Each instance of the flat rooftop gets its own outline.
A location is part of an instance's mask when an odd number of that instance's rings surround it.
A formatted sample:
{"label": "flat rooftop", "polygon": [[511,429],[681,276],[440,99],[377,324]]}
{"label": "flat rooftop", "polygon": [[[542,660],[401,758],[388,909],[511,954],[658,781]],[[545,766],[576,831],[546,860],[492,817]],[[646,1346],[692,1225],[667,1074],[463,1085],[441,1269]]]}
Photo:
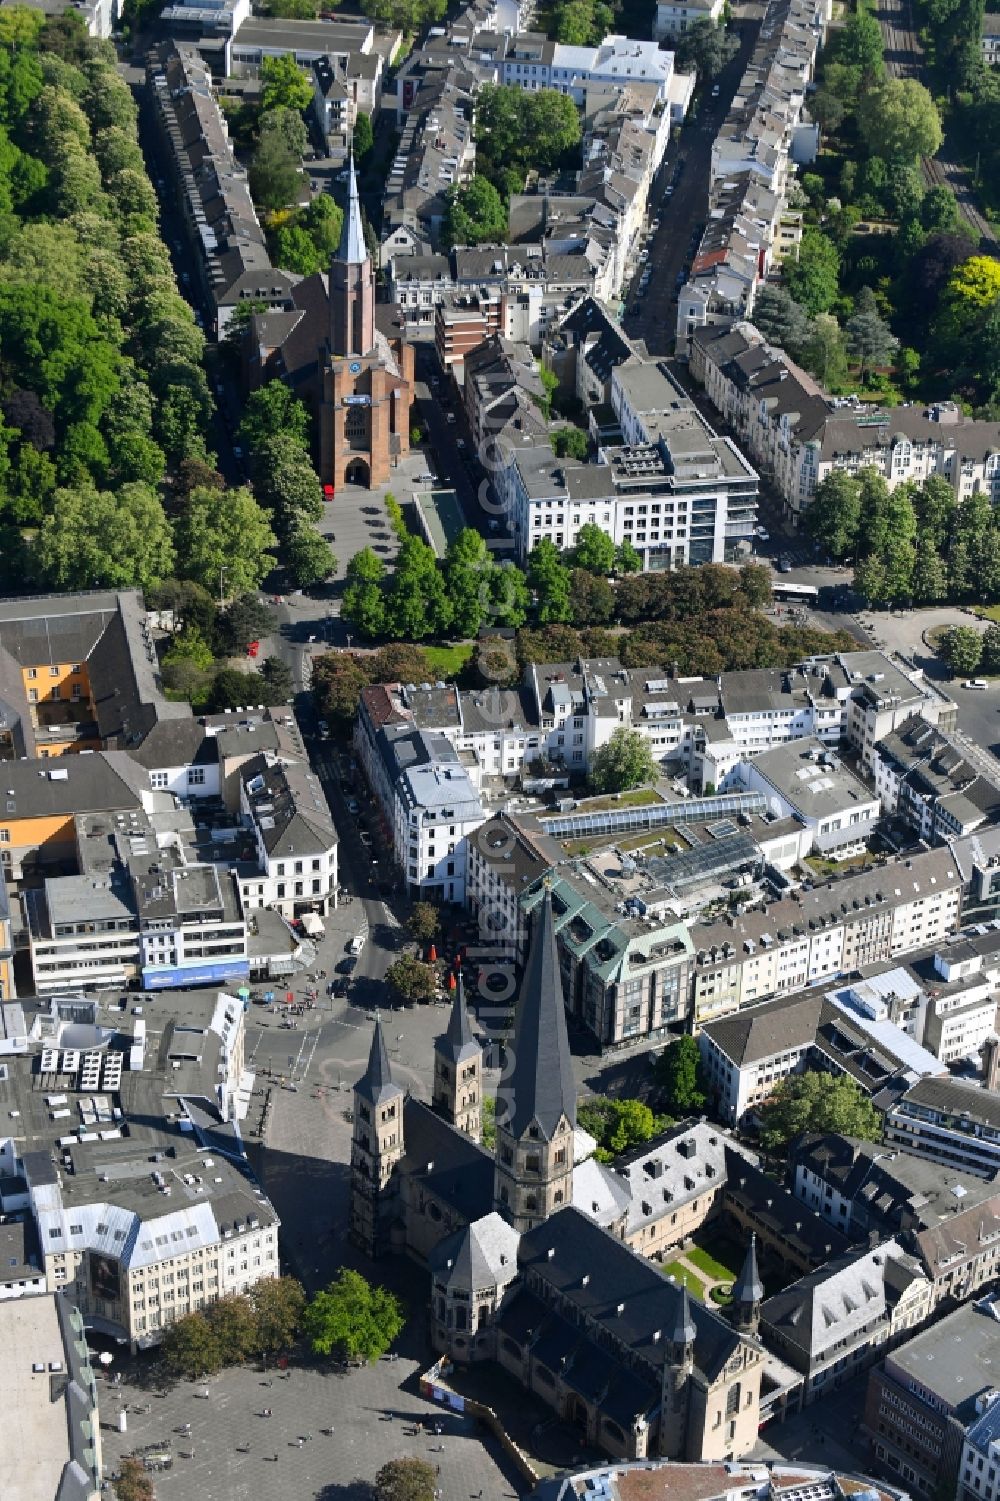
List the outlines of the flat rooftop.
{"label": "flat rooftop", "polygon": [[66,1403],[53,1397],[59,1374],[66,1375],[67,1359],[55,1296],[33,1296],[0,1303],[0,1347],[5,1353],[0,1365],[0,1409],[5,1417],[0,1429],[0,1494],[4,1501],[55,1501],[65,1467],[71,1458]]}
{"label": "flat rooftop", "polygon": [[886,1361],[886,1371],[893,1379],[916,1382],[934,1396],[945,1409],[953,1411],[985,1389],[995,1387],[1000,1363],[1000,1324],[985,1303],[964,1305],[890,1354]]}

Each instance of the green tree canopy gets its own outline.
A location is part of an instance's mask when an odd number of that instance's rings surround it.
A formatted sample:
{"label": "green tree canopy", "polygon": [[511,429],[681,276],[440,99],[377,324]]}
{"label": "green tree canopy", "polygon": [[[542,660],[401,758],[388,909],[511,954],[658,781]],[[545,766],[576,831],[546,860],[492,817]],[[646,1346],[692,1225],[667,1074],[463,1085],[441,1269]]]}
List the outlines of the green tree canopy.
{"label": "green tree canopy", "polygon": [[639,731],[620,726],[613,731],[608,742],[597,750],[591,759],[590,782],[596,792],[619,792],[655,782],[660,772],[648,741]]}
{"label": "green tree canopy", "polygon": [[614,571],[616,559],[616,548],[613,539],[604,531],[594,523],[586,523],[578,530],[576,546],[573,552],[573,558],[577,567],[591,573],[605,577]]}
{"label": "green tree canopy", "polygon": [[708,19],[699,19],[690,23],[685,31],[677,38],[675,48],[675,64],[679,71],[696,72],[700,84],[713,79],[723,70],[736,54],[739,46],[738,40],[721,25],[717,25]]}
{"label": "green tree canopy", "polygon": [[508,221],[506,208],[495,186],[487,178],[475,175],[467,183],[454,185],[449,189],[441,241],[446,247],[503,242],[507,239]]}
{"label": "green tree canopy", "polygon": [[596,1139],[598,1160],[606,1162],[635,1146],[648,1141],[655,1134],[670,1124],[668,1120],[656,1117],[650,1107],[638,1099],[623,1099],[593,1096],[579,1105],[577,1115],[578,1125]]}
{"label": "green tree canopy", "polygon": [[297,587],[310,588],[330,577],[336,571],[337,561],[328,542],[309,525],[294,526],[284,544],[283,554],[290,576]]}
{"label": "green tree canopy", "polygon": [[161,1347],[165,1365],[173,1376],[193,1381],[222,1369],[225,1359],[217,1332],[208,1322],[201,1312],[184,1316],[166,1328]]}
{"label": "green tree canopy", "polygon": [[528,584],[537,597],[538,619],[542,624],[569,620],[571,614],[570,593],[571,582],[569,569],[563,564],[559,551],[550,539],[544,537],[532,550],[529,556],[527,574]]}
{"label": "green tree canopy", "polygon": [[658,1080],[665,1089],[670,1108],[678,1117],[702,1110],[707,1100],[699,1045],[694,1037],[684,1035],[669,1043],[657,1059],[656,1072]]}
{"label": "green tree canopy", "polygon": [[279,108],[285,108],[300,114],[309,106],[312,98],[312,89],[308,78],[296,61],[294,55],[289,53],[276,57],[263,57],[260,68],[261,96],[261,110],[266,112]]}
{"label": "green tree canopy", "polygon": [[173,574],[174,550],[170,527],[158,497],[150,486],[136,482],[121,486],[117,492],[99,491],[89,486],[55,491],[51,508],[36,539],[35,558],[40,571],[48,583],[60,590],[92,587],[145,587]]}
{"label": "green tree canopy", "polygon": [[437,908],[427,901],[414,902],[407,920],[407,927],[412,936],[420,943],[429,943],[436,937],[440,929],[440,914]]}
{"label": "green tree canopy", "polygon": [[422,1003],[434,999],[436,992],[436,980],[433,968],[429,965],[410,955],[403,955],[386,969],[385,980],[400,1001],[406,1004]]}
{"label": "green tree canopy", "polygon": [[367,638],[384,634],[386,622],[384,592],[385,565],[371,547],[365,547],[349,561],[346,571],[346,584],[342,605],[342,618]]}
{"label": "green tree canopy", "polygon": [[858,102],[858,125],[868,150],[874,155],[890,160],[911,163],[923,156],[935,156],[944,138],[940,118],[932,96],[924,86],[915,79],[887,77],[875,86],[863,92]]}
{"label": "green tree canopy", "polygon": [[264,1354],[276,1354],[291,1347],[300,1329],[306,1300],[302,1286],[293,1276],[266,1278],[254,1284],[249,1293],[255,1326],[254,1341],[255,1351]]}
{"label": "green tree canopy", "polygon": [[200,488],[193,490],[177,523],[176,536],[179,556],[185,559],[185,573],[212,593],[240,595],[256,590],[273,564],[268,552],[276,542],[266,513],[246,488],[229,491]]}
{"label": "green tree canopy", "polygon": [[799,358],[808,341],[811,330],[811,322],[806,310],[795,300],[786,288],[764,283],[754,299],[754,323],[767,338],[784,349],[795,359]]}
{"label": "green tree canopy", "polygon": [[835,469],[817,484],[813,497],[804,515],[804,526],[809,535],[816,541],[836,560],[852,555],[857,545],[861,514],[861,486],[858,480],[844,471]]}
{"label": "green tree canopy", "polygon": [[315,1295],[306,1308],[303,1318],[303,1326],[315,1354],[335,1355],[344,1360],[373,1362],[387,1352],[404,1327],[403,1309],[398,1299],[386,1288],[371,1284],[358,1272],[344,1267],[327,1288]]}
{"label": "green tree canopy", "polygon": [[952,677],[967,677],[975,673],[980,666],[983,649],[983,635],[973,627],[957,626],[949,629],[941,639],[938,650],[940,655],[947,665]]}
{"label": "green tree canopy", "polygon": [[352,136],[352,143],[355,160],[360,164],[364,162],[371,151],[374,143],[374,135],[370,117],[364,111],[359,111],[356,120]]}
{"label": "green tree canopy", "polygon": [[899,340],[893,335],[887,322],[880,315],[874,295],[869,287],[863,287],[855,300],[855,311],[846,323],[847,345],[848,351],[859,367],[859,378],[863,381],[873,368],[889,365],[899,346]]}
{"label": "green tree canopy", "polygon": [[832,1076],[828,1073],[808,1070],[803,1073],[790,1075],[778,1082],[772,1097],[760,1110],[760,1140],[768,1151],[780,1151],[802,1132],[831,1132],[873,1141],[882,1140],[881,1116],[850,1075]]}
{"label": "green tree canopy", "polygon": [[811,315],[827,312],[836,301],[839,289],[840,257],[831,240],[817,227],[808,224],[804,229],[797,259],[788,259],[783,266],[783,275],[787,289],[793,298]]}

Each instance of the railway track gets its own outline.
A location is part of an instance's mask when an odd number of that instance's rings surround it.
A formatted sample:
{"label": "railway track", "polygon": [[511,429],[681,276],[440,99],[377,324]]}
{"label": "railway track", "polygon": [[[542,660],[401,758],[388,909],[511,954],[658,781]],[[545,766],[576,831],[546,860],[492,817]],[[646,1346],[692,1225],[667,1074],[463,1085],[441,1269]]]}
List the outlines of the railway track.
{"label": "railway track", "polygon": [[[883,35],[885,62],[889,73],[895,77],[920,79],[923,69],[923,51],[910,19],[909,0],[881,0],[877,14]],[[983,247],[996,252],[1000,247],[997,234],[978,208],[969,174],[960,163],[940,157],[922,159],[922,172],[928,187],[949,186],[955,193],[960,213],[978,236]]]}

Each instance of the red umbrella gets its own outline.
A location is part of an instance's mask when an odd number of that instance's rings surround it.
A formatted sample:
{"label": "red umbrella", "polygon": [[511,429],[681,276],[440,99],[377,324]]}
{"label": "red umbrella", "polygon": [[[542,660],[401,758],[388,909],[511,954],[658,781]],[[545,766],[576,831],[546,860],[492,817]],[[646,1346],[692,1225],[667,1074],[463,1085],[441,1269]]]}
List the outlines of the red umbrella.
{"label": "red umbrella", "polygon": [[456,973],[461,969],[462,958],[461,951],[455,955],[453,962],[453,969]]}
{"label": "red umbrella", "polygon": [[437,962],[437,953],[435,945],[432,942],[428,956],[428,962],[433,964],[433,963]]}
{"label": "red umbrella", "polygon": [[449,974],[448,988],[450,992],[456,990],[457,986],[457,982],[455,974],[453,972]]}

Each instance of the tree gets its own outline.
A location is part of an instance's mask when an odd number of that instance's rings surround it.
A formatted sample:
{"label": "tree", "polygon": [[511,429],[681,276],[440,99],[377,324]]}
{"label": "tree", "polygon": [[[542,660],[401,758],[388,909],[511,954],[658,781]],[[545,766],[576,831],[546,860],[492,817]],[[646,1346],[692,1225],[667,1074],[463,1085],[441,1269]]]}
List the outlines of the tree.
{"label": "tree", "polygon": [[947,184],[940,184],[929,189],[924,196],[920,208],[920,225],[930,234],[953,235],[959,228],[961,221],[957,198],[953,190]]}
{"label": "tree", "polygon": [[507,239],[508,217],[502,200],[496,188],[488,178],[475,175],[467,183],[454,185],[449,189],[442,233],[442,242],[447,247],[502,242]]}
{"label": "tree", "polygon": [[869,152],[884,159],[912,163],[924,156],[934,157],[939,149],[943,138],[940,118],[932,96],[924,86],[915,79],[887,77],[874,87],[863,92],[859,99],[857,113],[858,125]]}
{"label": "tree", "polygon": [[374,140],[374,135],[370,117],[362,111],[358,111],[352,137],[352,143],[355,160],[359,163],[363,163],[373,148]]}
{"label": "tree", "polygon": [[616,548],[612,538],[594,523],[586,523],[578,530],[577,543],[573,553],[573,558],[577,568],[605,577],[614,571],[616,556]]}
{"label": "tree", "polygon": [[404,1327],[403,1309],[397,1298],[386,1288],[372,1285],[358,1272],[344,1267],[328,1287],[314,1296],[306,1308],[303,1317],[303,1327],[315,1354],[335,1355],[344,1360],[373,1362],[387,1352]]}
{"label": "tree", "polygon": [[416,640],[444,635],[449,629],[453,614],[453,607],[433,550],[419,538],[406,533],[400,544],[394,571],[385,594],[385,630],[397,640]]}
{"label": "tree", "polygon": [[753,321],[766,338],[783,348],[795,359],[799,358],[808,341],[811,331],[811,322],[805,309],[796,301],[785,287],[769,285],[765,283],[760,288],[754,300]]}
{"label": "tree", "polygon": [[267,555],[276,542],[265,512],[246,488],[225,492],[214,489],[197,489],[192,492],[177,524],[176,533],[178,553],[185,561],[185,573],[209,591],[242,595],[257,589],[274,561]]}
{"label": "tree", "polygon": [[284,557],[292,579],[297,587],[309,588],[323,581],[336,571],[337,561],[327,541],[309,526],[295,526],[284,546]]}
{"label": "tree", "polygon": [[804,526],[809,535],[823,547],[834,559],[839,560],[852,555],[856,549],[861,516],[861,486],[857,479],[841,470],[834,470],[817,484],[813,497],[804,514]]}
{"label": "tree", "polygon": [[261,136],[250,167],[250,186],[255,201],[267,209],[280,210],[294,202],[302,186],[301,159],[297,156],[279,131],[269,131]]}
{"label": "tree", "polygon": [[931,475],[913,493],[912,499],[919,533],[929,538],[935,546],[943,552],[946,547],[956,512],[956,497],[951,483],[941,476]]}
{"label": "tree", "polygon": [[808,1070],[803,1073],[788,1076],[779,1082],[772,1097],[760,1110],[760,1141],[768,1151],[780,1151],[802,1132],[830,1132],[878,1142],[882,1137],[881,1118],[875,1107],[850,1076]]}
{"label": "tree", "polygon": [[838,38],[836,55],[839,62],[849,67],[857,67],[862,78],[869,82],[881,79],[885,73],[882,32],[876,14],[860,5],[850,13]]}
{"label": "tree", "polygon": [[554,429],[550,435],[553,451],[557,458],[569,458],[581,461],[586,460],[589,450],[589,443],[586,433],[574,426],[565,426]]}
{"label": "tree", "polygon": [[481,533],[471,528],[463,528],[448,546],[443,565],[444,580],[451,607],[451,631],[457,638],[472,638],[476,636],[487,613],[489,594],[489,581],[495,566]]}
{"label": "tree", "polygon": [[616,572],[620,575],[628,575],[640,572],[642,567],[642,560],[640,555],[628,538],[625,538],[618,548],[616,556]]}
{"label": "tree", "polygon": [[259,141],[263,142],[273,136],[278,137],[283,145],[294,159],[300,161],[308,144],[308,133],[301,115],[298,111],[280,106],[261,115],[259,127]]}
{"label": "tree", "polygon": [[346,571],[346,583],[342,605],[342,618],[366,637],[380,636],[385,630],[384,563],[370,547],[365,547],[349,561]]}
{"label": "tree", "polygon": [[375,1479],[375,1501],[433,1501],[437,1493],[437,1473],[433,1465],[423,1459],[412,1457],[405,1457],[387,1462],[378,1472]]}
{"label": "tree", "polygon": [[251,642],[269,636],[276,626],[277,618],[273,610],[252,594],[246,594],[233,599],[225,610],[219,612],[215,624],[215,643],[220,655],[228,655],[245,651]]}
{"label": "tree", "polygon": [[161,1346],[165,1364],[172,1375],[183,1379],[196,1380],[221,1369],[225,1361],[217,1332],[208,1322],[203,1313],[197,1312],[183,1317],[166,1328]]}
{"label": "tree", "polygon": [[952,677],[968,677],[975,673],[980,665],[983,649],[983,638],[979,631],[972,627],[959,626],[950,628],[943,636],[938,647],[939,654],[948,667]]}
{"label": "tree", "polygon": [[84,483],[79,489],[58,489],[35,542],[34,555],[39,570],[47,582],[56,589],[145,587],[173,574],[174,552],[169,524],[158,497],[150,486],[136,482],[121,486],[117,492],[99,491]]}
{"label": "tree", "polygon": [[705,1104],[706,1096],[700,1051],[697,1041],[691,1036],[685,1035],[676,1039],[667,1046],[658,1058],[656,1067],[657,1077],[665,1089],[671,1110],[679,1116],[702,1110]]}
{"label": "tree", "polygon": [[598,574],[577,568],[571,572],[571,618],[576,625],[608,625],[614,617],[615,603],[614,589],[608,579]]}
{"label": "tree", "polygon": [[770,569],[764,565],[753,563],[746,563],[741,566],[739,573],[739,589],[749,607],[753,609],[762,609],[770,603],[772,595],[772,585]]}
{"label": "tree", "polygon": [[253,453],[268,439],[282,434],[293,438],[304,451],[308,449],[309,437],[309,415],[303,403],[281,380],[273,380],[249,394],[244,404],[242,416],[237,431],[238,440]]}
{"label": "tree", "polygon": [[249,1293],[255,1325],[255,1349],[262,1354],[274,1354],[289,1348],[293,1344],[301,1326],[305,1302],[305,1294],[301,1285],[293,1276],[266,1278],[254,1284]]}
{"label": "tree", "polygon": [[981,655],[980,668],[983,672],[993,675],[1000,674],[1000,625],[991,622],[987,627],[981,639]]}
{"label": "tree", "polygon": [[535,545],[529,556],[527,573],[528,583],[537,598],[538,618],[541,623],[563,622],[569,620],[571,613],[570,594],[571,582],[569,569],[562,563],[559,551],[550,539],[545,538]]}
{"label": "tree", "polygon": [[922,532],[917,540],[912,579],[912,597],[915,605],[930,605],[938,603],[945,599],[948,593],[948,573],[947,566],[933,537]]}
{"label": "tree", "polygon": [[580,1104],[577,1114],[578,1125],[596,1139],[598,1160],[609,1161],[632,1147],[646,1142],[658,1131],[664,1129],[670,1122],[655,1117],[651,1108],[639,1100],[595,1097]]}
{"label": "tree", "polygon": [[738,41],[722,27],[706,19],[695,20],[677,39],[675,50],[675,64],[678,70],[686,72],[695,71],[701,84],[716,77],[732,59],[738,50]]}
{"label": "tree", "polygon": [[596,792],[618,792],[655,782],[659,774],[659,768],[647,740],[639,731],[620,726],[613,731],[608,742],[596,751],[591,761],[590,782]]}
{"label": "tree", "polygon": [[314,659],[312,670],[312,688],[320,716],[346,728],[352,725],[357,713],[361,692],[369,683],[370,679],[363,660],[346,652],[328,652]]}
{"label": "tree", "polygon": [[124,1456],[119,1463],[118,1472],[113,1481],[114,1494],[117,1501],[155,1501],[153,1482],[144,1468],[142,1460],[134,1456]]}
{"label": "tree", "polygon": [[223,1364],[238,1364],[248,1360],[256,1351],[256,1332],[253,1305],[246,1295],[236,1294],[221,1298],[207,1305],[204,1311],[204,1316],[218,1344]]}
{"label": "tree", "polygon": [[815,226],[807,225],[804,229],[797,259],[785,261],[783,269],[785,285],[792,298],[796,301],[811,315],[827,312],[837,299],[839,288],[840,258],[832,241]]}
{"label": "tree", "polygon": [[384,979],[403,1004],[410,1004],[431,1001],[437,993],[436,977],[432,967],[409,955],[404,955],[387,968]]}
{"label": "tree", "polygon": [[370,680],[374,683],[424,683],[434,678],[427,653],[424,649],[408,643],[392,643],[381,648],[368,662]]}
{"label": "tree", "polygon": [[412,936],[421,944],[429,943],[436,937],[440,929],[440,915],[438,909],[428,902],[419,901],[414,903],[407,920],[407,927]]}
{"label": "tree", "polygon": [[892,333],[887,322],[880,316],[874,295],[869,287],[863,287],[855,302],[855,311],[846,325],[848,351],[859,366],[859,380],[864,381],[865,376],[873,367],[889,365],[899,345],[899,341]]}
{"label": "tree", "polygon": [[836,318],[832,314],[820,313],[813,321],[809,338],[802,352],[802,362],[806,369],[817,378],[825,389],[835,390],[847,380],[847,357],[844,337]]}
{"label": "tree", "polygon": [[478,93],[476,117],[477,159],[481,171],[502,190],[510,191],[510,172],[523,184],[525,171],[534,168],[544,175],[571,163],[580,143],[581,125],[578,110],[570,97],[550,88],[527,92],[516,86],[484,85]]}
{"label": "tree", "polygon": [[294,681],[291,669],[283,659],[273,654],[266,657],[258,675],[263,687],[263,702],[271,706],[289,703],[293,697]]}
{"label": "tree", "polygon": [[286,108],[300,114],[309,106],[313,92],[306,74],[299,68],[292,53],[276,57],[263,57],[260,68],[261,96],[261,108],[264,113],[277,108]]}

